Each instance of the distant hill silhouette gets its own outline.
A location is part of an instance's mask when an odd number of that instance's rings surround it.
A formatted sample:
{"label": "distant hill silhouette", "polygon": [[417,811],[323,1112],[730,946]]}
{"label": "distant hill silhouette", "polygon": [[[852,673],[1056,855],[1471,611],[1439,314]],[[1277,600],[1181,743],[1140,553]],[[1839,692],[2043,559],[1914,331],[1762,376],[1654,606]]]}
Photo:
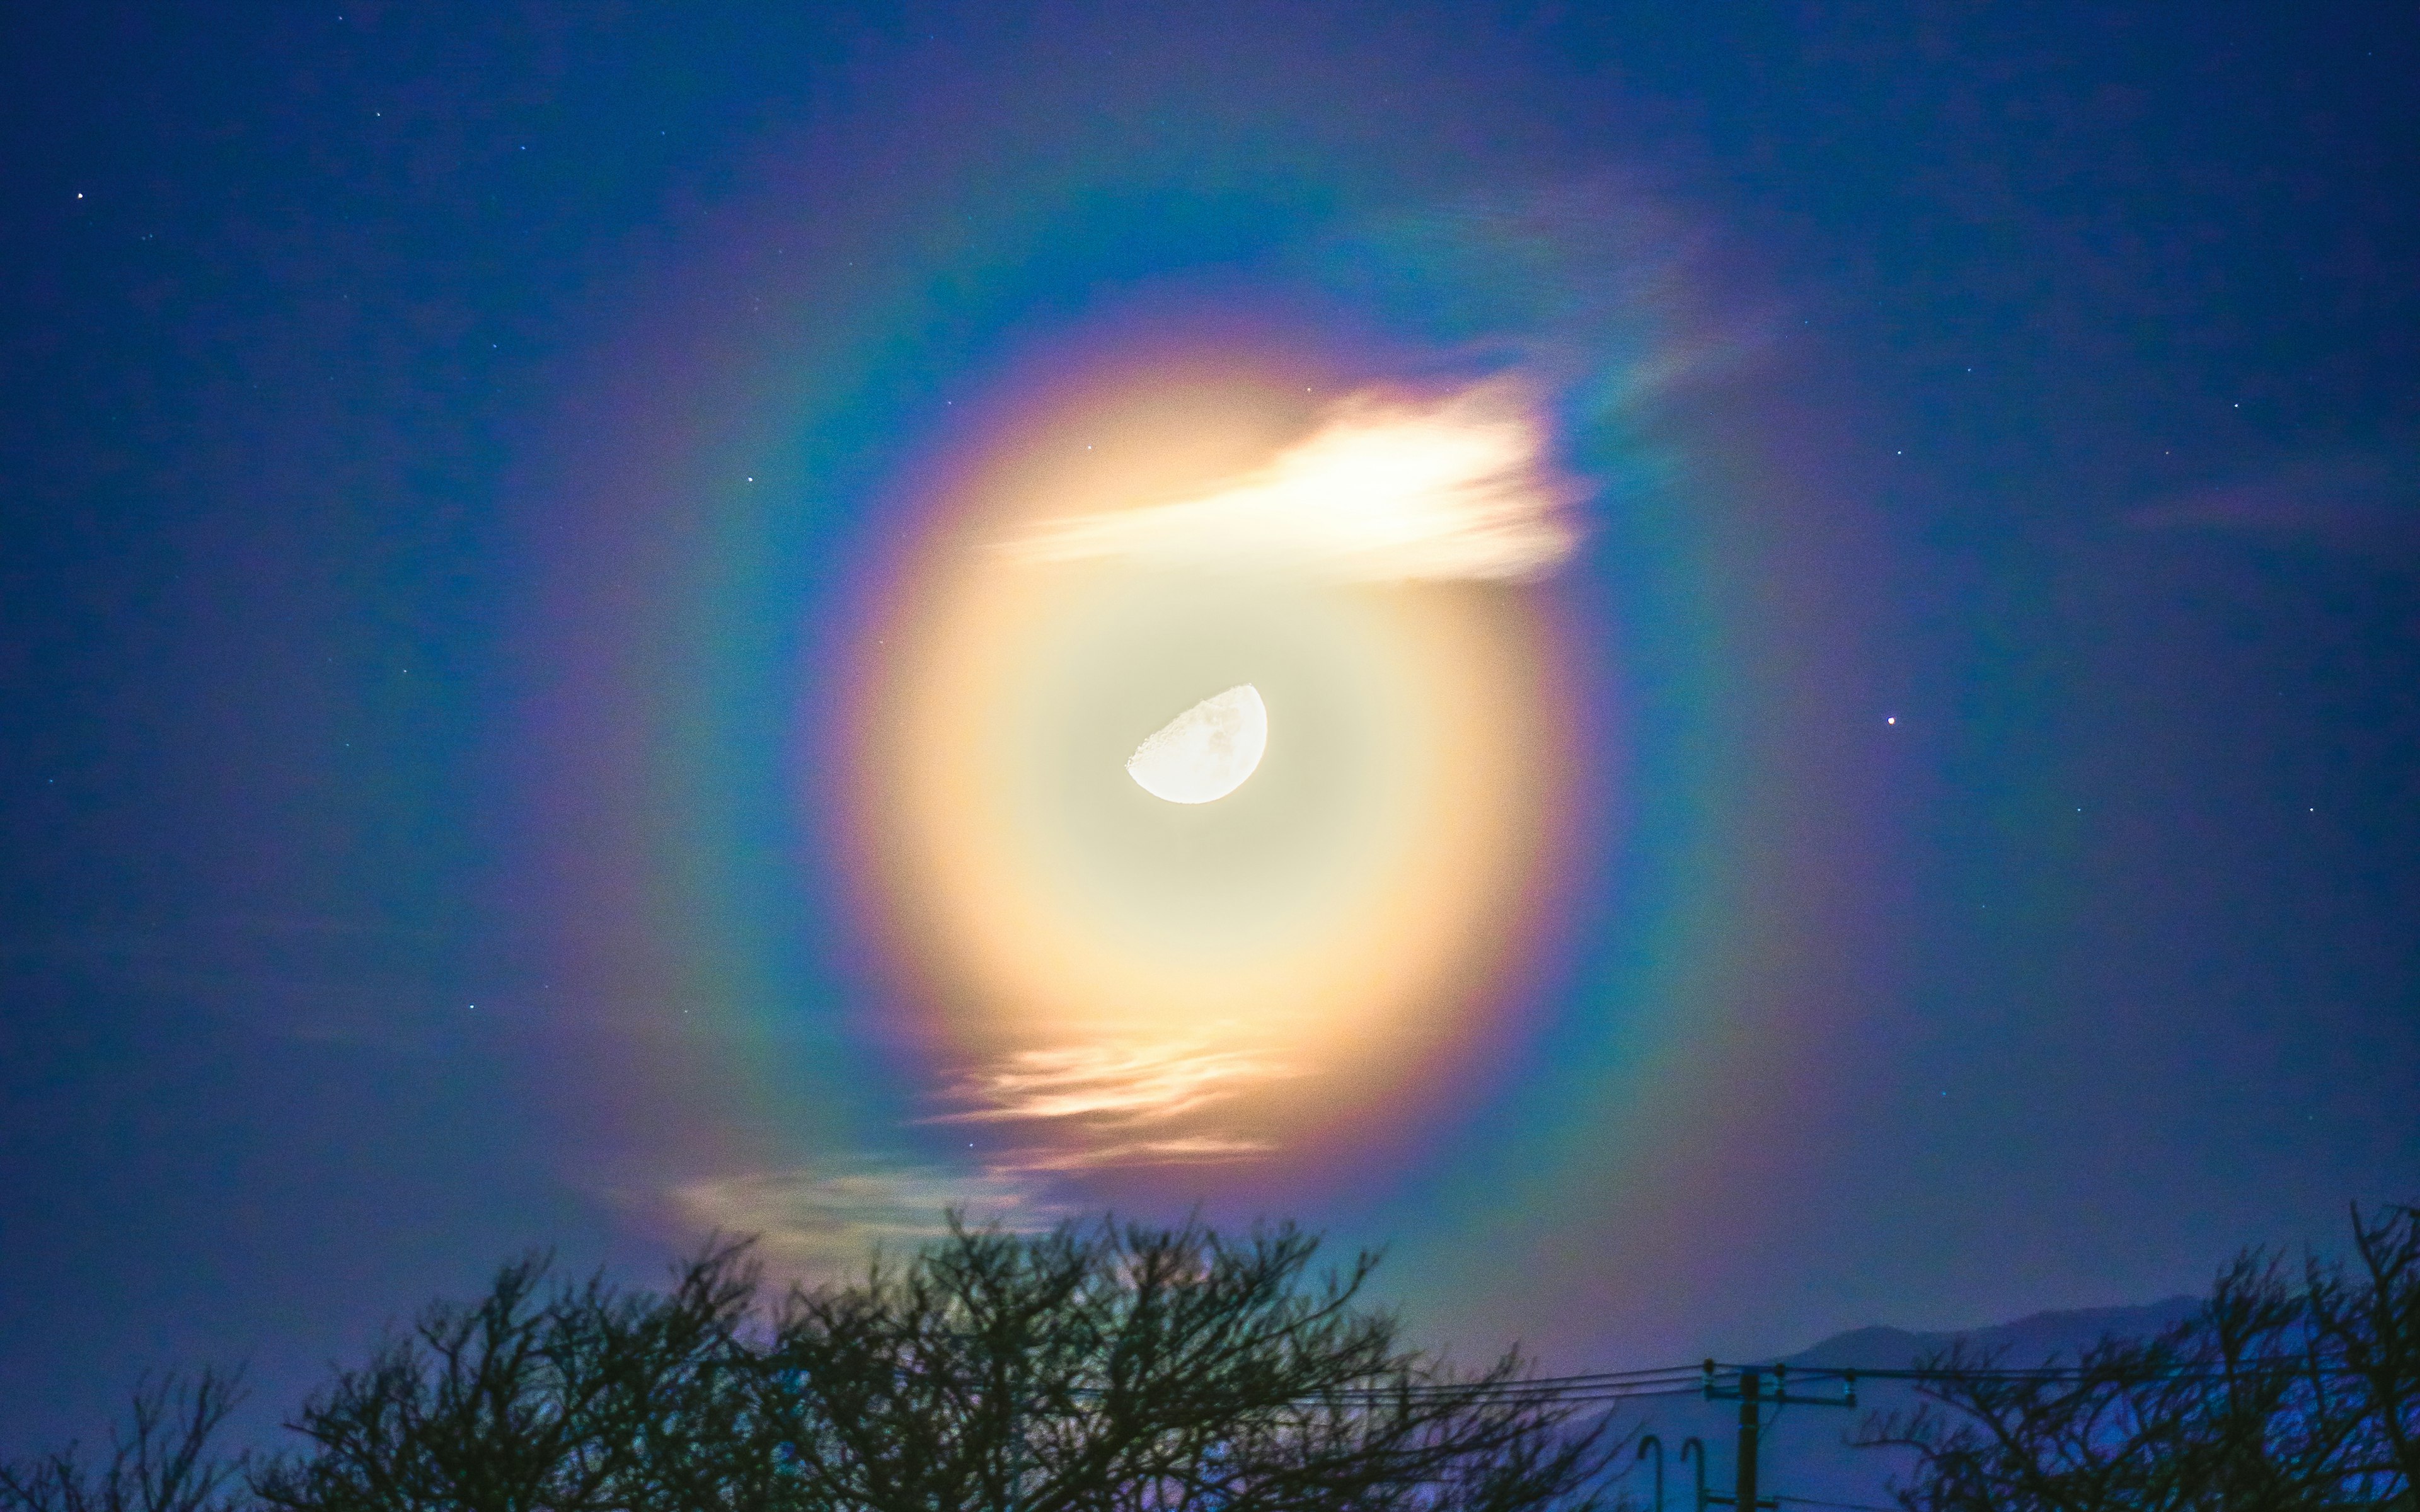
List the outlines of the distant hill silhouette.
{"label": "distant hill silhouette", "polygon": [[1958,1344],[2000,1354],[2005,1364],[2021,1366],[2043,1364],[2055,1357],[2071,1358],[2105,1337],[2144,1338],[2195,1315],[2203,1299],[2181,1294],[2153,1304],[2038,1313],[2011,1322],[1964,1331],[1920,1333],[1875,1324],[1837,1335],[1780,1362],[1793,1367],[1880,1369],[1908,1368],[1924,1357]]}

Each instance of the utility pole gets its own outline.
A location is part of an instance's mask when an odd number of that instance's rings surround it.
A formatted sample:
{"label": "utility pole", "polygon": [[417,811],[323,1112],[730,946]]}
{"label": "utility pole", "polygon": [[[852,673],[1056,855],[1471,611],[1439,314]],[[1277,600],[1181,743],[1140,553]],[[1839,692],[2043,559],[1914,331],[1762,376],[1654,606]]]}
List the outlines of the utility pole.
{"label": "utility pole", "polygon": [[1703,1362],[1705,1397],[1708,1401],[1736,1399],[1739,1405],[1733,1495],[1726,1497],[1702,1490],[1702,1446],[1699,1450],[1699,1512],[1710,1504],[1730,1506],[1737,1512],[1777,1512],[1777,1499],[1760,1495],[1760,1454],[1766,1405],[1777,1412],[1784,1405],[1799,1404],[1832,1407],[1855,1407],[1855,1371],[1844,1372],[1844,1392],[1839,1397],[1789,1394],[1786,1365],[1773,1365],[1773,1390],[1769,1396],[1764,1391],[1762,1367],[1737,1366],[1735,1384],[1726,1387],[1716,1385],[1716,1363],[1710,1359]]}
{"label": "utility pole", "polygon": [[1761,1375],[1754,1367],[1742,1369],[1739,1385],[1740,1406],[1736,1458],[1734,1506],[1745,1512],[1759,1507],[1758,1478],[1761,1404]]}

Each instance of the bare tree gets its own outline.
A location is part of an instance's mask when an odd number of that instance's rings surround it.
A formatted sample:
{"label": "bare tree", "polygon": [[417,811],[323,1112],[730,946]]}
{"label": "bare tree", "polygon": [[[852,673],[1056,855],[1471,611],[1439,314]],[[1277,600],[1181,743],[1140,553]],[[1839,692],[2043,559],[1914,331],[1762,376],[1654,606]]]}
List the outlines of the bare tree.
{"label": "bare tree", "polygon": [[2371,1478],[2366,1485],[2381,1503],[2397,1493],[2408,1504],[2420,1488],[2420,1206],[2391,1207],[2371,1220],[2353,1209],[2354,1262],[2307,1260],[2305,1299],[2314,1352],[2333,1369],[2339,1387],[2358,1404],[2343,1410],[2357,1422],[2348,1445],[2349,1457]]}
{"label": "bare tree", "polygon": [[1286,1227],[1229,1242],[1198,1224],[1169,1229],[1100,1223],[1033,1237],[954,1225],[947,1239],[899,1264],[877,1261],[861,1282],[800,1290],[762,1307],[745,1245],[718,1245],[683,1269],[665,1295],[549,1284],[543,1258],[510,1265],[477,1305],[437,1308],[310,1402],[291,1425],[309,1445],[253,1479],[270,1512],[1585,1512],[1606,1455],[1604,1425],[1519,1386],[1517,1355],[1465,1377],[1402,1345],[1393,1318],[1358,1301],[1373,1259],[1316,1280],[1308,1273],[1316,1241]]}
{"label": "bare tree", "polygon": [[124,1427],[113,1431],[110,1454],[100,1461],[86,1461],[77,1444],[28,1462],[0,1465],[0,1512],[230,1512],[240,1504],[245,1459],[218,1455],[212,1442],[244,1396],[239,1378],[206,1369],[189,1381],[172,1375],[138,1384]]}
{"label": "bare tree", "polygon": [[2296,1274],[2272,1253],[2249,1250],[2222,1273],[2198,1315],[2147,1340],[2105,1340],[2059,1368],[2004,1370],[2002,1359],[1957,1348],[1923,1362],[1919,1409],[1869,1419],[1858,1442],[1915,1450],[1919,1471],[1897,1494],[1907,1512],[2093,1512],[2123,1506],[2147,1512],[2411,1505],[2420,1397],[2420,1228],[2412,1208],[2394,1208],[2373,1220],[2352,1213],[2359,1271],[2311,1257]]}
{"label": "bare tree", "polygon": [[439,1305],[380,1349],[365,1367],[344,1372],[288,1425],[310,1443],[307,1452],[269,1465],[253,1484],[267,1507],[326,1512],[399,1512],[435,1507],[469,1512],[611,1512],[641,1506],[722,1508],[746,1486],[731,1460],[747,1434],[746,1350],[739,1335],[757,1284],[741,1245],[717,1245],[681,1270],[667,1294],[618,1291],[600,1281],[548,1287],[548,1259],[533,1256],[504,1268],[487,1297],[471,1308]]}
{"label": "bare tree", "polygon": [[766,1417],[810,1504],[892,1511],[959,1507],[1064,1512],[1311,1508],[1516,1509],[1593,1505],[1586,1488],[1604,1461],[1605,1424],[1575,1425],[1571,1409],[1519,1393],[1517,1355],[1466,1379],[1403,1347],[1392,1316],[1357,1304],[1373,1257],[1311,1284],[1307,1273],[1316,1242],[1286,1226],[1231,1242],[1196,1224],[1172,1230],[1107,1223],[1032,1238],[954,1226],[947,1241],[897,1268],[878,1266],[861,1282],[792,1296],[771,1342]]}

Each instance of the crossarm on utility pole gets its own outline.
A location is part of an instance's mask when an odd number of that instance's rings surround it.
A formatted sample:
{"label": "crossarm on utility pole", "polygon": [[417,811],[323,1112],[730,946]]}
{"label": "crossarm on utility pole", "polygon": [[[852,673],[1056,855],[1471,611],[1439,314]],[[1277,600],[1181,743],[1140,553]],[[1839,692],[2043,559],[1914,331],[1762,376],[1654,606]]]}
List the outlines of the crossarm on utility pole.
{"label": "crossarm on utility pole", "polygon": [[1768,1402],[1776,1409],[1789,1403],[1847,1408],[1855,1406],[1855,1371],[1844,1372],[1844,1394],[1838,1398],[1791,1395],[1786,1387],[1787,1365],[1773,1365],[1774,1389],[1769,1397],[1764,1392],[1761,1366],[1738,1366],[1736,1384],[1728,1388],[1715,1385],[1717,1365],[1710,1358],[1703,1362],[1705,1397],[1708,1401],[1737,1399],[1740,1404],[1733,1495],[1728,1497],[1700,1492],[1700,1512],[1707,1505],[1723,1505],[1748,1512],[1778,1507],[1776,1499],[1760,1496],[1760,1456],[1763,1409]]}

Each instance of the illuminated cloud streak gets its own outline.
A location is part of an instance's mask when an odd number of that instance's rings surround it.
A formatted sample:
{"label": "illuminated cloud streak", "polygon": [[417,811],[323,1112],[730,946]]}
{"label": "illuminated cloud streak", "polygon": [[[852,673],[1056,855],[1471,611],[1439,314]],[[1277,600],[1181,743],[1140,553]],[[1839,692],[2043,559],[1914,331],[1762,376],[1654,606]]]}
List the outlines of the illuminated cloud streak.
{"label": "illuminated cloud streak", "polygon": [[1278,453],[1267,465],[1199,497],[1133,509],[1047,519],[1001,544],[1016,560],[1040,563],[1111,561],[1140,565],[1218,571],[1291,573],[1341,581],[1527,580],[1544,577],[1570,556],[1579,537],[1563,515],[1573,490],[1546,465],[1546,423],[1526,384],[1501,376],[1435,399],[1366,390],[1335,406],[1313,434]]}
{"label": "illuminated cloud streak", "polygon": [[878,1246],[892,1253],[908,1252],[947,1233],[947,1213],[956,1210],[970,1222],[1017,1231],[1045,1230],[1069,1214],[1016,1169],[994,1168],[974,1175],[941,1167],[863,1165],[845,1169],[802,1168],[746,1173],[691,1180],[672,1190],[673,1203],[689,1225],[718,1232],[759,1236],[759,1254],[774,1272],[803,1279],[825,1277],[861,1268]]}
{"label": "illuminated cloud streak", "polygon": [[1018,1052],[960,1079],[949,1091],[953,1100],[977,1105],[929,1120],[958,1123],[1078,1119],[1096,1124],[1127,1126],[1174,1118],[1236,1095],[1255,1085],[1294,1073],[1285,1066],[1251,1052],[1204,1049],[1190,1043],[1155,1045],[1083,1046]]}
{"label": "illuminated cloud streak", "polygon": [[1031,1173],[1034,1174],[1073,1173],[1109,1168],[1225,1165],[1274,1155],[1279,1148],[1273,1141],[1212,1134],[1178,1137],[1013,1151],[995,1158],[988,1169],[998,1174]]}

